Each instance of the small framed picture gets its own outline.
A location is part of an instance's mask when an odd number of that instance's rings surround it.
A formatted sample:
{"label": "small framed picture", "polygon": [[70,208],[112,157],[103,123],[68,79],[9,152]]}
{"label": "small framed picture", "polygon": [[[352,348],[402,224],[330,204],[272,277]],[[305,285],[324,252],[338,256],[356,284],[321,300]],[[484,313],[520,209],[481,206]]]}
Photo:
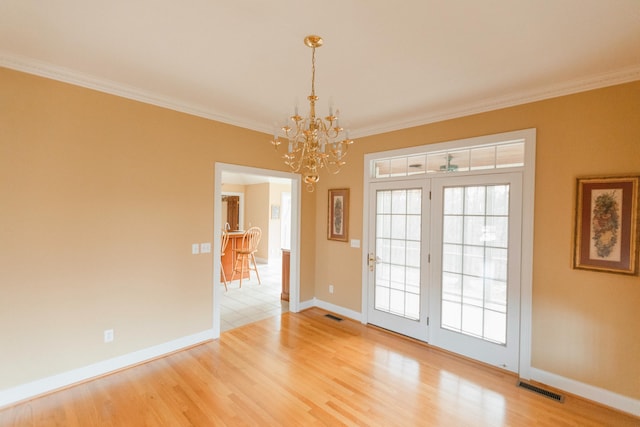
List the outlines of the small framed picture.
{"label": "small framed picture", "polygon": [[329,240],[348,241],[349,198],[349,189],[331,189],[327,191],[329,196],[328,205],[328,222],[327,227]]}
{"label": "small framed picture", "polygon": [[638,273],[638,234],[639,230],[638,217],[638,198],[639,176],[628,176],[624,177],[607,177],[577,178],[573,267],[579,269],[585,269],[634,275]]}

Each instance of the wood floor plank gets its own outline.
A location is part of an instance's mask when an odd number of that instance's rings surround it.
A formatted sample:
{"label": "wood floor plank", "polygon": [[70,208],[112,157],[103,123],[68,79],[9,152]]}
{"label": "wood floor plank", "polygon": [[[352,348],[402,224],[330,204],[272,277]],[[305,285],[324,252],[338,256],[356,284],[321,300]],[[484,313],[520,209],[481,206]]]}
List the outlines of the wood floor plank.
{"label": "wood floor plank", "polygon": [[412,340],[349,320],[339,322],[326,318],[322,310],[312,309],[301,313],[288,313],[224,333],[221,338],[135,367],[10,407],[0,411],[0,427],[53,426],[327,426],[640,426],[640,419],[569,395],[560,403],[516,386],[517,380],[514,375],[461,358]]}

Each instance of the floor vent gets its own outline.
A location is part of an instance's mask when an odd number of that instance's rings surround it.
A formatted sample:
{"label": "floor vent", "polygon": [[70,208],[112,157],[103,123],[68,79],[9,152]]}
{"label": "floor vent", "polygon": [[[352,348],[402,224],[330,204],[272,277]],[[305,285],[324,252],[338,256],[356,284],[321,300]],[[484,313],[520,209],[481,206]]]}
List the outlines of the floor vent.
{"label": "floor vent", "polygon": [[519,381],[518,386],[529,390],[537,393],[554,400],[560,402],[564,402],[564,397],[561,395],[544,389],[522,381]]}
{"label": "floor vent", "polygon": [[337,316],[330,314],[325,314],[325,317],[339,322],[343,320],[343,319]]}

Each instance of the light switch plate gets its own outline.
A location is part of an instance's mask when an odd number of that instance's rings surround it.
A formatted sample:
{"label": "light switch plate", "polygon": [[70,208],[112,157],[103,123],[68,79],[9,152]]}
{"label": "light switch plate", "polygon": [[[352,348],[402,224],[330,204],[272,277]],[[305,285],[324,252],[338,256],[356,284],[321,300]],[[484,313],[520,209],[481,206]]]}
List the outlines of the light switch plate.
{"label": "light switch plate", "polygon": [[211,243],[207,242],[200,244],[200,253],[210,253],[211,251]]}
{"label": "light switch plate", "polygon": [[192,244],[192,254],[199,254],[199,244],[195,243],[196,244]]}
{"label": "light switch plate", "polygon": [[351,239],[350,244],[351,247],[354,248],[360,248],[360,240],[358,239]]}

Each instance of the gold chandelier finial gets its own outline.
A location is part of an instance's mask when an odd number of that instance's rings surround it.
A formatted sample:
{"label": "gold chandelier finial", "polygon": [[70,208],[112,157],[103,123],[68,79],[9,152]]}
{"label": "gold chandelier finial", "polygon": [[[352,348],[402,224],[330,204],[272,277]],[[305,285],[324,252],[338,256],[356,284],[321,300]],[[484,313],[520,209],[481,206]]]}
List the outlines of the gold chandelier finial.
{"label": "gold chandelier finial", "polygon": [[[315,105],[318,98],[315,94],[315,50],[323,45],[323,39],[316,35],[309,35],[304,40],[305,45],[312,48],[312,66],[311,93],[307,98],[309,102],[309,114],[306,118],[299,115],[297,105],[294,113],[280,129],[288,141],[288,151],[283,157],[287,166],[294,172],[302,172],[307,191],[314,192],[314,186],[319,180],[320,169],[324,168],[336,175],[346,163],[344,159],[347,153],[348,146],[353,143],[348,134],[339,124],[339,114],[337,109],[334,116],[333,106],[330,106],[329,115],[323,119],[316,117]],[[272,143],[276,149],[281,143],[276,129]]]}

